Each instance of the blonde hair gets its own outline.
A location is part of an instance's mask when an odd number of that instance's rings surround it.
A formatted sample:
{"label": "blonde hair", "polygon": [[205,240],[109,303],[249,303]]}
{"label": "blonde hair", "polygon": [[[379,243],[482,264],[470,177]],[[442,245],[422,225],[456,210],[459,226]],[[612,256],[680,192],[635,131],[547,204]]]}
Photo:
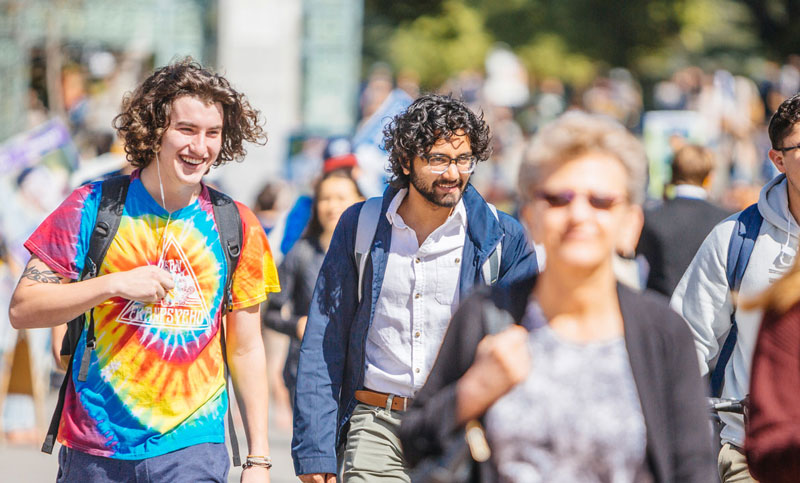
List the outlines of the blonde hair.
{"label": "blonde hair", "polygon": [[578,111],[570,111],[560,116],[556,120],[540,129],[530,142],[519,172],[518,187],[521,197],[531,200],[532,190],[552,168],[562,165],[588,153],[601,153],[618,159],[628,174],[627,187],[629,202],[640,205],[644,202],[647,171],[647,160],[644,148],[640,141],[623,126],[617,122],[605,117]]}

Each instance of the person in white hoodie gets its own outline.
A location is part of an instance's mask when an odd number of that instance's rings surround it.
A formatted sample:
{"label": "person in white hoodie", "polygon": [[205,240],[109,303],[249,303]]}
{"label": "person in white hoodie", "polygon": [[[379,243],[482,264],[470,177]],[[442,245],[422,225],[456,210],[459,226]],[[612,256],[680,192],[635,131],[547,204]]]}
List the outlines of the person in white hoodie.
{"label": "person in white hoodie", "polygon": [[[798,221],[800,217],[800,93],[783,102],[771,119],[768,130],[772,148],[767,155],[781,173],[762,188],[757,206],[763,220],[737,294],[732,293],[726,277],[729,245],[738,214],[734,214],[716,226],[705,240],[672,295],[671,305],[688,323],[694,335],[701,373],[705,376],[712,370],[726,336],[732,325],[731,316],[734,311],[738,330],[738,337],[729,361],[725,367],[722,397],[741,399],[748,394],[751,360],[762,315],[761,311],[737,309],[737,301],[753,298],[778,279],[791,267],[798,248]],[[750,476],[742,449],[744,445],[744,424],[741,415],[721,413],[722,425],[721,438],[723,445],[718,458],[718,468],[722,482],[756,481]]]}

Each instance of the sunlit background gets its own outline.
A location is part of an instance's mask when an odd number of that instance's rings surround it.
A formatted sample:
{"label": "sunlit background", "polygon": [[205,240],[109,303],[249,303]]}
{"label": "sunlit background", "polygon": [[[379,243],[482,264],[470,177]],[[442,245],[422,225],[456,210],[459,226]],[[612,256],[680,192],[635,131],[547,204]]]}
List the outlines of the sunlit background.
{"label": "sunlit background", "polygon": [[[680,144],[697,143],[712,149],[717,168],[710,186],[712,198],[732,211],[754,202],[760,186],[775,173],[767,158],[766,121],[782,100],[800,90],[800,2],[791,0],[407,0],[0,0],[0,236],[6,244],[5,264],[0,264],[3,293],[13,285],[28,256],[21,243],[73,187],[125,165],[124,152],[111,125],[124,95],[155,68],[188,55],[225,75],[261,113],[270,139],[266,146],[249,146],[247,160],[212,171],[209,180],[251,207],[266,185],[276,193],[271,211],[284,214],[299,195],[307,194],[326,157],[353,151],[364,174],[358,183],[369,196],[381,193],[386,176],[381,134],[386,122],[422,92],[438,91],[462,98],[489,121],[494,138],[492,158],[478,167],[472,180],[483,196],[508,212],[516,210],[516,171],[531,133],[566,110],[576,108],[612,116],[644,139],[650,163],[649,196],[660,199],[669,180],[672,151]],[[8,391],[10,357],[17,338],[4,319],[0,325],[0,351],[3,355],[0,396]],[[46,334],[30,335],[33,374],[49,374]],[[32,393],[46,391],[37,375]]]}

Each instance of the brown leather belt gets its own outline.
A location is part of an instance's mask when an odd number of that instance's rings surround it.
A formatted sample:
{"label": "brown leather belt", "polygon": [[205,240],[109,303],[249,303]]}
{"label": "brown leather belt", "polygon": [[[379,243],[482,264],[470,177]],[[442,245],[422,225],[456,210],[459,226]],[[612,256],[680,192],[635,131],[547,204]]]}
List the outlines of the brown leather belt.
{"label": "brown leather belt", "polygon": [[389,399],[391,396],[391,410],[400,411],[404,411],[411,406],[412,400],[411,398],[404,397],[368,390],[358,390],[354,392],[356,400],[365,404],[378,407],[386,408]]}

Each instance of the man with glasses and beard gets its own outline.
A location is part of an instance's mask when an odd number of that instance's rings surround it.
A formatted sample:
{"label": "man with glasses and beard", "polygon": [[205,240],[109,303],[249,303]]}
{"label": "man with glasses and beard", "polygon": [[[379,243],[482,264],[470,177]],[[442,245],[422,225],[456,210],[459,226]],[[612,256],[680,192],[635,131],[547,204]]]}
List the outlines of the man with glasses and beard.
{"label": "man with glasses and beard", "polygon": [[[485,202],[468,181],[477,163],[490,157],[489,127],[462,102],[446,96],[428,95],[419,98],[403,113],[395,117],[385,131],[385,148],[390,154],[392,178],[381,200],[377,226],[368,234],[372,240],[361,275],[356,257],[357,226],[364,202],[350,207],[341,217],[318,277],[301,348],[296,391],[292,452],[296,472],[304,482],[333,482],[339,469],[338,454],[344,481],[410,481],[397,434],[402,413],[426,380],[457,304],[474,288],[491,283],[504,284],[533,274],[538,266],[519,223]],[[500,265],[492,271],[483,268],[494,257]]]}

